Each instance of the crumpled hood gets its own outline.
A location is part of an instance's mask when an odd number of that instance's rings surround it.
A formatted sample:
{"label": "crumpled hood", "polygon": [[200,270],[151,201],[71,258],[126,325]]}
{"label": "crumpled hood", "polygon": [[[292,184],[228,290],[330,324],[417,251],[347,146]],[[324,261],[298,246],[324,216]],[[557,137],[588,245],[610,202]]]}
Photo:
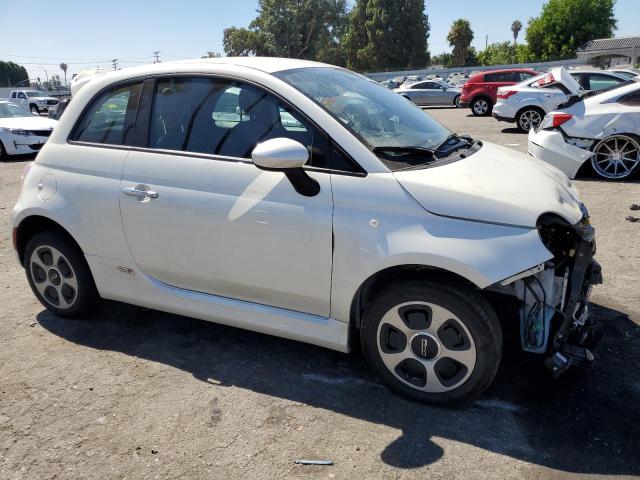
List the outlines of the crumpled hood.
{"label": "crumpled hood", "polygon": [[464,159],[447,164],[430,168],[395,172],[394,175],[407,192],[427,210],[435,214],[480,221],[530,227],[535,227],[539,216],[544,213],[556,213],[571,224],[577,223],[582,217],[579,195],[567,176],[553,166],[508,148],[485,142],[480,150]]}

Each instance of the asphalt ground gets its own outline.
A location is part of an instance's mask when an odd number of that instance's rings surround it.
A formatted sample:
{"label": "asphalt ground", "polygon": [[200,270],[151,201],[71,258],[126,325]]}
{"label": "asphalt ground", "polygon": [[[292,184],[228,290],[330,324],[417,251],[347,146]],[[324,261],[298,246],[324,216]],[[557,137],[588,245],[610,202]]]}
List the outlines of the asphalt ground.
{"label": "asphalt ground", "polygon": [[[10,212],[18,194],[21,170],[30,158],[0,163],[0,479],[331,478],[525,479],[632,477],[640,475],[640,224],[626,221],[631,203],[640,203],[640,184],[603,182],[588,178],[576,181],[597,230],[599,263],[603,266],[604,284],[593,288],[593,313],[604,333],[593,364],[553,381],[537,360],[508,348],[494,384],[475,405],[461,409],[433,408],[398,398],[375,381],[358,353],[347,355],[299,343],[150,310],[107,301],[93,318],[69,320],[54,317],[36,301],[12,250],[8,226]],[[472,117],[468,109],[439,108],[426,110],[454,130],[526,152],[526,136],[491,118]],[[332,460],[332,466],[304,466],[293,463],[300,458]]]}

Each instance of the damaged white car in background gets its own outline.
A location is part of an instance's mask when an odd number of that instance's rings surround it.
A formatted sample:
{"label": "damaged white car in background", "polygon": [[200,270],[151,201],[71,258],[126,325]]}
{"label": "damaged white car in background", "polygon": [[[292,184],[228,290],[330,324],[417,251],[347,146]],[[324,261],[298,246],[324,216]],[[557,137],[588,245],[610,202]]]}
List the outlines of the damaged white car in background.
{"label": "damaged white car in background", "polygon": [[584,164],[589,164],[599,177],[611,180],[618,180],[630,178],[638,173],[640,161],[640,78],[636,78],[588,98],[572,96],[567,103],[559,106],[558,110],[547,114],[538,128],[529,131],[528,150],[530,154],[557,167],[571,178],[575,178]]}

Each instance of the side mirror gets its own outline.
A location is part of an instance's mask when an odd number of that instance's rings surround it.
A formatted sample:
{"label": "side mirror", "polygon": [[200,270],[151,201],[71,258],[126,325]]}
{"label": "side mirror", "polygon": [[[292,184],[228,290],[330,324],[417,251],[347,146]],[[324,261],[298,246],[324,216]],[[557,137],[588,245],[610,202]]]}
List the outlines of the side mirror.
{"label": "side mirror", "polygon": [[274,138],[260,143],[256,145],[251,154],[252,161],[259,168],[267,170],[274,170],[281,171],[301,168],[305,165],[309,158],[309,154],[306,147],[299,142],[288,138]]}
{"label": "side mirror", "polygon": [[271,171],[282,171],[286,176],[296,191],[303,196],[313,197],[320,192],[320,186],[317,180],[310,177],[302,167],[305,165],[309,158],[309,154],[306,147],[299,142],[288,138],[281,137],[267,140],[258,144],[253,150],[251,156],[254,164],[261,169]]}

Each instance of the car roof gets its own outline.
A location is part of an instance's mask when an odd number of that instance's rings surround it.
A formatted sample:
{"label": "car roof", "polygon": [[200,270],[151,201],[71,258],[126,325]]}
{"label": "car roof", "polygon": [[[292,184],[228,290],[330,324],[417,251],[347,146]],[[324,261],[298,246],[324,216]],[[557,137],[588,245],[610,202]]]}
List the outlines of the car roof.
{"label": "car roof", "polygon": [[332,65],[306,60],[294,59],[275,57],[220,57],[216,58],[208,58],[184,60],[174,62],[165,62],[165,66],[168,63],[173,63],[182,65],[191,64],[195,67],[199,65],[209,65],[213,64],[234,65],[256,69],[268,73],[299,68],[320,67],[335,67]]}
{"label": "car roof", "polygon": [[501,69],[489,70],[477,72],[477,74],[489,74],[505,72],[534,72],[538,73],[536,71],[530,68],[508,68],[506,69]]}

